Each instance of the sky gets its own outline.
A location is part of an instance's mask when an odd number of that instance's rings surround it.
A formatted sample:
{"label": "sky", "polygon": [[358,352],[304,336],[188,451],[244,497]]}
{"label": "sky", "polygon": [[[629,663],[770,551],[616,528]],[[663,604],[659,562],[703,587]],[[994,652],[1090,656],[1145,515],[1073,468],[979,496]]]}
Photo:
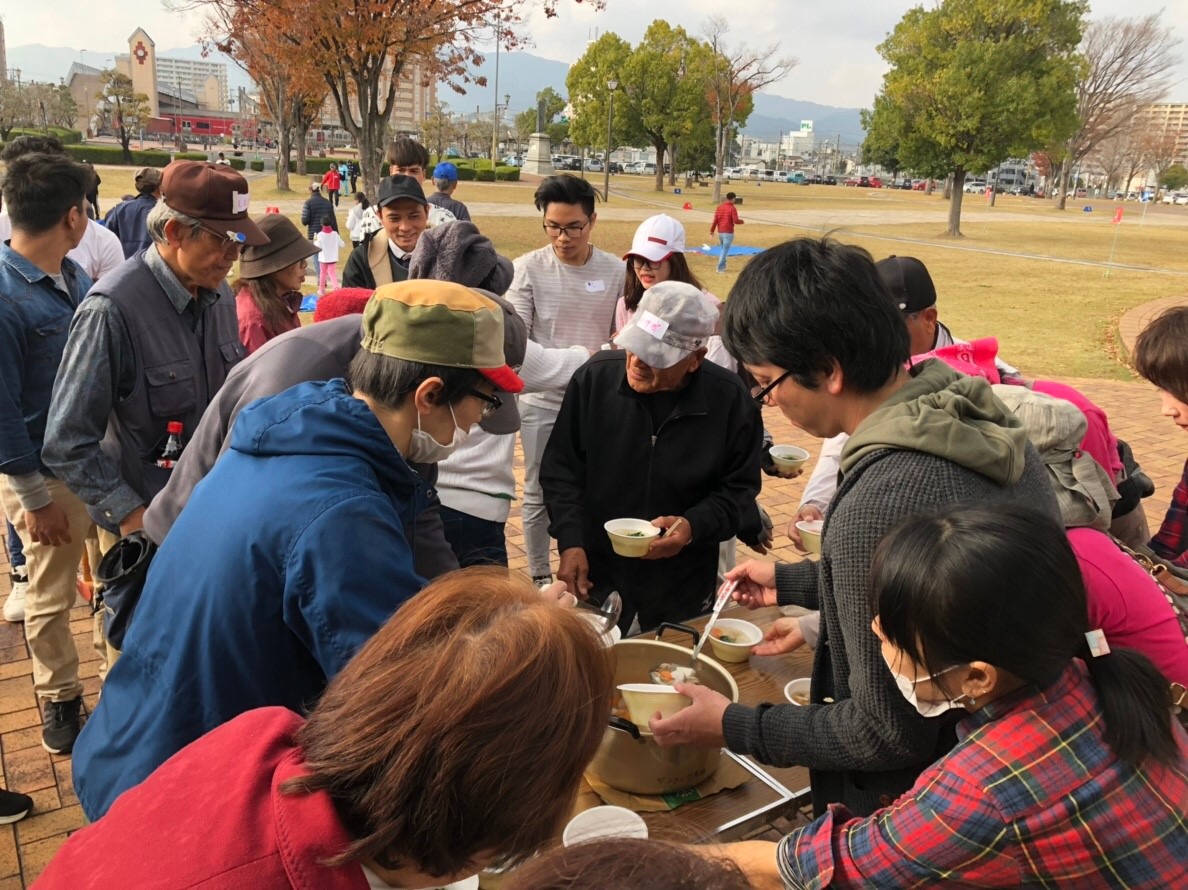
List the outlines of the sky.
{"label": "sky", "polygon": [[[708,15],[724,15],[731,24],[728,41],[758,47],[780,43],[779,54],[796,57],[800,62],[784,80],[766,91],[791,98],[844,107],[868,107],[879,88],[885,66],[875,49],[908,9],[920,3],[907,0],[835,0],[825,3],[783,0],[641,0],[606,0],[602,12],[568,0],[558,0],[558,17],[549,20],[530,2],[524,30],[530,38],[529,53],[569,63],[581,55],[587,41],[608,30],[635,44],[653,19],[661,18],[697,33]],[[167,11],[160,0],[55,0],[51,3],[40,3],[3,16],[8,46],[39,44],[95,50],[79,57],[102,68],[104,54],[125,46],[127,38],[137,26],[145,27],[160,51],[194,44],[202,29],[201,16]],[[1163,9],[1163,22],[1181,38],[1180,61],[1168,101],[1188,102],[1188,2],[1184,0],[1091,0],[1091,18],[1146,15]],[[647,16],[638,14],[646,4]]]}

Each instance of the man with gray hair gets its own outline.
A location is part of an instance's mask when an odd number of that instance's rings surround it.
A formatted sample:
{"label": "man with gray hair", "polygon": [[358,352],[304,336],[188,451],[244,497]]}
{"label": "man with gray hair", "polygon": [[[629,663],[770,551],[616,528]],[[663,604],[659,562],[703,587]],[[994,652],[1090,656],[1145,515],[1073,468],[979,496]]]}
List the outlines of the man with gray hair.
{"label": "man with gray hair", "polygon": [[[557,539],[560,558],[558,576],[575,596],[600,600],[616,589],[624,599],[620,627],[625,633],[637,613],[642,630],[696,616],[714,592],[720,542],[740,534],[753,539],[743,522],[757,516],[753,503],[759,491],[762,425],[758,408],[737,375],[704,360],[719,319],[717,303],[690,284],[666,280],[646,291],[631,322],[613,339],[620,350],[599,351],[572,377],[543,456],[539,475],[552,536]],[[642,560],[616,555],[603,527],[607,521],[628,517],[646,520],[657,529]]]}
{"label": "man with gray hair", "polygon": [[203,162],[176,161],[165,169],[161,185],[163,199],[146,217],[153,244],[95,284],[75,315],[53,390],[42,460],[86,505],[102,531],[100,548],[107,550],[116,537],[142,528],[145,506],[169,479],[170,469],[157,463],[168,438],[167,424],[179,421],[184,446],[232,367],[244,357],[233,296],[225,280],[243,245],[263,245],[269,240],[249,217],[247,181],[232,168]]}

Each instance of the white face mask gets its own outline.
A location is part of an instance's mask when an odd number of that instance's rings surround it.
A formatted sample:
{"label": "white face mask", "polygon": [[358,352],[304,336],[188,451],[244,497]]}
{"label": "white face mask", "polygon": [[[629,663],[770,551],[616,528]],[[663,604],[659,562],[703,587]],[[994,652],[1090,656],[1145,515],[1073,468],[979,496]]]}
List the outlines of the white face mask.
{"label": "white face mask", "polygon": [[431,435],[421,429],[421,420],[419,412],[417,418],[417,428],[412,432],[407,460],[414,463],[431,464],[439,463],[449,457],[466,438],[468,431],[460,428],[453,411],[452,404],[448,406],[455,428],[450,444],[443,444],[439,442]]}
{"label": "white face mask", "polygon": [[949,710],[963,708],[961,699],[968,698],[963,694],[956,699],[931,702],[922,702],[918,700],[915,687],[919,683],[929,679],[933,679],[958,668],[959,664],[934,674],[912,681],[894,671],[888,661],[884,660],[892,674],[899,690],[908,702],[913,705],[920,715],[927,718],[939,716]]}

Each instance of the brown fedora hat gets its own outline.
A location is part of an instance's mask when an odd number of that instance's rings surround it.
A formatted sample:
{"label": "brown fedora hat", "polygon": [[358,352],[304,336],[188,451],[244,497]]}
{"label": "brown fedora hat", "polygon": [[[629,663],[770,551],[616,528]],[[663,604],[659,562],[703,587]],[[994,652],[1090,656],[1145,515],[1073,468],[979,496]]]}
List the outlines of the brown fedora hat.
{"label": "brown fedora hat", "polygon": [[267,214],[254,222],[269,240],[266,244],[255,246],[250,245],[244,248],[241,255],[239,271],[240,277],[248,279],[262,278],[318,253],[318,247],[306,238],[293,222],[281,214]]}

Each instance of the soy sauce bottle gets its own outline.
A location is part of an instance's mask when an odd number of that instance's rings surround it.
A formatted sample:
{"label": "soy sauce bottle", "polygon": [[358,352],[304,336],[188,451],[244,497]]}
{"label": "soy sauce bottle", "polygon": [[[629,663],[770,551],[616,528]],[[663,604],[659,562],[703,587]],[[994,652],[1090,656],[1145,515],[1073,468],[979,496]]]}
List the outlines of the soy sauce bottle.
{"label": "soy sauce bottle", "polygon": [[179,421],[169,421],[167,425],[167,438],[161,453],[156,462],[157,466],[166,469],[172,469],[181,455],[183,448],[181,437],[184,425]]}

